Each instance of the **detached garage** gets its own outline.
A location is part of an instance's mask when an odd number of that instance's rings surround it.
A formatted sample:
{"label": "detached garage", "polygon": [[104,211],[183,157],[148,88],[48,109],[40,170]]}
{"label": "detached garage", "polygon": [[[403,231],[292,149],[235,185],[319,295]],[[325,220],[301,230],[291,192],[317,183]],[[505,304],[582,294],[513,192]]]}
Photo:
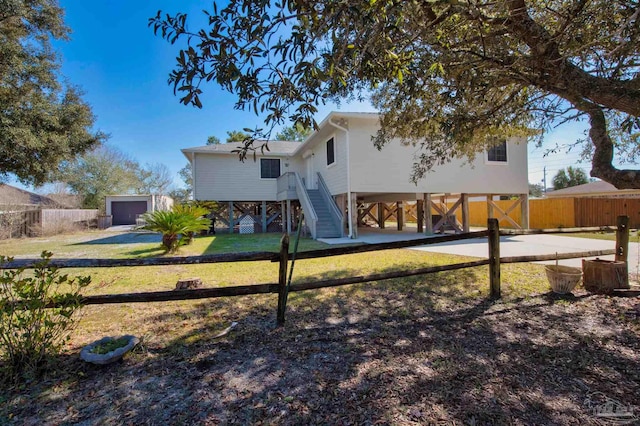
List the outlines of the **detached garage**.
{"label": "detached garage", "polygon": [[112,225],[135,225],[138,217],[145,213],[160,210],[169,210],[173,204],[173,200],[169,197],[161,195],[113,195],[106,197],[106,216],[112,216]]}

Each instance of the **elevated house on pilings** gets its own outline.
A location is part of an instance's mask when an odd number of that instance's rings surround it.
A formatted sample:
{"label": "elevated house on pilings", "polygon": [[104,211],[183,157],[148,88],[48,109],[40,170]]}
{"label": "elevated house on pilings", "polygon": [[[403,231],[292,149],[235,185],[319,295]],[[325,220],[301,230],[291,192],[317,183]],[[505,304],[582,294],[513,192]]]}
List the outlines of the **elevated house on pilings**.
{"label": "elevated house on pilings", "polygon": [[[469,199],[486,199],[488,216],[505,219],[515,228],[528,228],[528,191],[527,148],[524,140],[510,139],[484,153],[477,155],[474,161],[455,160],[435,168],[416,184],[410,181],[412,166],[420,152],[420,147],[402,145],[399,141],[393,141],[378,151],[370,140],[379,128],[378,114],[331,112],[320,124],[318,129],[303,142],[269,141],[269,151],[257,152],[255,162],[250,155],[244,163],[238,162],[237,144],[209,145],[181,150],[192,164],[195,199],[217,201],[219,208],[215,213],[217,226],[234,233],[243,217],[250,215],[255,223],[255,232],[285,231],[290,232],[295,229],[300,212],[304,211],[304,226],[313,238],[349,237],[357,238],[359,225],[385,228],[390,221],[401,231],[404,227],[407,213],[415,218],[418,232],[429,234],[440,232],[463,232],[469,229]],[[493,200],[502,197],[513,201],[509,208],[500,208]],[[520,221],[513,220],[508,214],[519,207],[521,213]]]}

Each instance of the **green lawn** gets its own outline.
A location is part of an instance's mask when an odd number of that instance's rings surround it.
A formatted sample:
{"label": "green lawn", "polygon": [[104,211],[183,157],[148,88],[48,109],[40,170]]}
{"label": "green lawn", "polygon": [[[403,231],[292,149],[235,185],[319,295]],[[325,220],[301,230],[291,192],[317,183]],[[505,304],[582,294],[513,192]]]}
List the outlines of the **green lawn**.
{"label": "green lawn", "polygon": [[[0,255],[24,257],[37,257],[44,250],[52,251],[57,258],[134,258],[158,256],[164,255],[160,245],[160,235],[155,233],[139,232],[122,232],[90,231],[85,232],[47,237],[6,240],[0,241]],[[256,234],[252,235],[224,234],[220,233],[214,236],[196,237],[191,245],[181,247],[177,255],[195,255],[225,253],[248,251],[279,251],[280,234]],[[329,247],[327,245],[308,238],[301,238],[299,250],[313,250]]]}
{"label": "green lawn", "polygon": [[[180,278],[200,277],[207,287],[217,287],[278,282],[278,264],[266,261],[191,265],[66,269],[70,275],[90,275],[93,283],[83,292],[88,295],[171,290]],[[42,250],[54,252],[54,257],[87,258],[122,258],[160,256],[164,254],[159,247],[160,235],[145,233],[111,233],[94,231],[53,237],[2,241],[0,245],[0,254],[11,256],[37,257]],[[161,341],[186,331],[170,326],[199,301],[178,302],[92,306],[84,308],[79,328],[75,331],[73,344],[85,344],[97,336],[125,333],[133,329],[153,340],[157,339]],[[292,283],[331,279],[462,262],[472,260],[465,257],[402,249],[366,253],[296,261]],[[348,293],[351,298],[364,294],[368,289],[382,286],[388,289],[410,289],[417,294],[439,294],[453,301],[488,297],[489,286],[487,266],[455,271],[322,290],[299,292],[291,295],[289,305],[293,309],[301,303],[308,304],[309,298],[319,301],[337,298]],[[267,251],[278,252],[281,234],[240,235],[236,234],[219,234],[215,236],[197,237],[191,245],[181,248],[178,255],[193,255],[253,251]],[[502,271],[502,290],[505,301],[549,290],[542,266],[530,264],[504,265]],[[215,318],[231,317],[237,313],[261,307],[275,312],[275,299],[269,295],[239,298],[227,298],[209,302],[216,307]],[[167,328],[162,327],[164,335],[151,338],[152,330],[159,326],[146,320],[151,316],[167,318]],[[299,251],[327,248],[331,246],[304,237],[300,242]],[[182,327],[198,326],[187,321]]]}

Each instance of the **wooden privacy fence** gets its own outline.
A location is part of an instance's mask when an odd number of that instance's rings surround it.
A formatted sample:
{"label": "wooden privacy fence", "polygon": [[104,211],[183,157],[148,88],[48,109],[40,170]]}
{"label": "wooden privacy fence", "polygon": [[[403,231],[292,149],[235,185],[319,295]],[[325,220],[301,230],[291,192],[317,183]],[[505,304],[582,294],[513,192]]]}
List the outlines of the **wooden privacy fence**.
{"label": "wooden privacy fence", "polygon": [[[629,216],[629,226],[634,229],[640,228],[640,198],[546,198],[528,200],[529,206],[529,228],[534,229],[563,228],[604,226],[614,223],[617,216]],[[469,222],[471,226],[482,227],[486,226],[488,215],[487,200],[469,201]],[[497,208],[507,212],[510,219],[517,223],[521,221],[521,205],[514,206],[514,200],[494,200],[493,202]],[[417,204],[410,202],[403,202],[402,206],[404,213],[404,221],[408,223],[417,223]],[[368,206],[362,216],[366,218],[368,213],[371,217],[376,217],[378,206],[373,204]],[[387,214],[387,219],[397,220],[396,210],[391,209]],[[498,225],[508,228],[513,226],[507,219],[502,219]],[[462,214],[461,209],[457,209],[454,213],[458,222],[462,222]],[[451,208],[454,203],[446,203],[447,208]],[[432,209],[432,215],[441,213]]]}
{"label": "wooden privacy fence", "polygon": [[81,222],[89,222],[97,219],[99,210],[95,209],[42,209],[42,221],[44,225],[58,221]]}
{"label": "wooden privacy fence", "polygon": [[30,209],[28,210],[21,210],[0,212],[0,239],[7,238],[32,237],[50,233],[55,233],[68,230],[70,225],[76,225],[81,224],[87,226],[95,226],[98,216],[98,210],[90,209]]}
{"label": "wooden privacy fence", "polygon": [[[629,216],[629,227],[635,229],[640,228],[640,198],[547,198],[529,200],[529,227],[534,229],[586,227],[603,226],[614,223],[619,216]],[[487,206],[485,201],[474,201],[469,203],[469,216],[471,226],[485,226],[487,219]],[[509,213],[509,217],[519,223],[521,214],[519,205]],[[508,208],[513,202],[509,200],[493,201],[503,209]],[[510,227],[508,221],[504,220],[500,222],[500,227]]]}
{"label": "wooden privacy fence", "polygon": [[[489,265],[490,285],[490,298],[501,298],[500,264],[601,256],[615,254],[617,260],[627,260],[628,232],[628,217],[619,217],[617,227],[598,227],[561,229],[519,230],[500,231],[497,219],[488,219],[488,229],[482,231],[405,241],[333,248],[295,253],[289,253],[289,236],[285,233],[281,240],[281,248],[279,253],[267,252],[256,252],[179,257],[124,259],[52,259],[49,265],[61,268],[143,266],[259,261],[279,262],[278,282],[270,283],[213,288],[96,295],[83,297],[82,303],[87,305],[142,302],[156,302],[199,299],[273,293],[278,293],[277,324],[282,325],[285,321],[285,310],[288,293],[293,292],[428,274],[439,272]],[[390,272],[291,284],[287,285],[287,272],[293,260],[311,259],[376,251],[437,244],[445,242],[458,241],[486,237],[488,241],[488,258],[474,261]],[[615,249],[569,253],[508,257],[500,257],[500,235],[511,235],[610,231],[616,229],[617,233]],[[36,259],[17,259],[0,265],[0,269],[32,268],[40,261]]]}
{"label": "wooden privacy fence", "polygon": [[32,209],[30,210],[26,210],[4,211],[0,212],[0,239],[17,238],[24,236],[35,236],[39,235],[39,228],[41,221],[41,211],[37,209]]}

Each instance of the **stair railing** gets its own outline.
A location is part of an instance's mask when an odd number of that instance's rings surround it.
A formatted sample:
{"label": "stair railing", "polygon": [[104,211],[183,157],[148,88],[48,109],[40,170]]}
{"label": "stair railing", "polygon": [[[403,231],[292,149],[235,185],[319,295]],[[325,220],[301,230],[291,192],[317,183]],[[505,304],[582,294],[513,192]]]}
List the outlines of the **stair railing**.
{"label": "stair railing", "polygon": [[318,217],[316,212],[310,199],[304,184],[299,174],[295,173],[296,190],[297,196],[302,207],[305,213],[304,215],[306,223],[313,239],[316,239],[316,228]]}
{"label": "stair railing", "polygon": [[345,221],[344,216],[336,204],[321,174],[317,172],[318,178],[318,189],[325,203],[329,207],[329,211],[332,220],[335,226],[339,231],[341,237],[344,237]]}

